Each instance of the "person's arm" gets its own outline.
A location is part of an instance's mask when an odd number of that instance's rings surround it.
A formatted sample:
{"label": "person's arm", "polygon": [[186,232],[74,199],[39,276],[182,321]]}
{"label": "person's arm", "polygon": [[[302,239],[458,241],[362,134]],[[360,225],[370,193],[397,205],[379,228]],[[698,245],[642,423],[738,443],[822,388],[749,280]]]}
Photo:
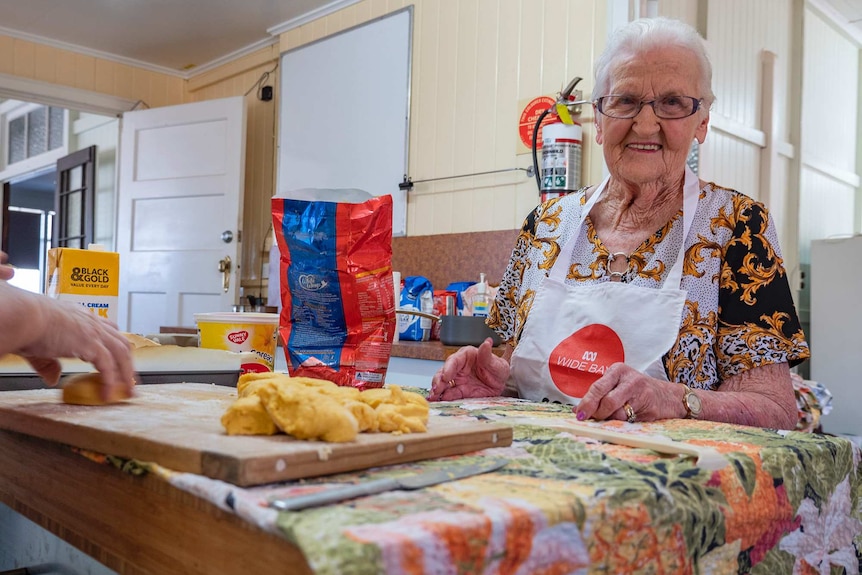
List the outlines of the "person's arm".
{"label": "person's arm", "polygon": [[[788,363],[779,363],[760,366],[730,377],[721,383],[717,391],[695,391],[701,398],[703,406],[702,419],[747,425],[791,430],[796,428],[798,417],[797,408]],[[682,400],[683,391],[681,387],[678,392],[682,418],[686,415]]]}
{"label": "person's arm", "polygon": [[745,197],[739,197],[734,213],[732,238],[724,246],[722,275],[719,281],[719,309],[715,350],[719,372],[719,384],[716,393],[732,392],[713,402],[707,392],[703,402],[707,418],[745,424],[794,430],[798,419],[798,410],[789,369],[809,356],[809,350],[799,321],[781,254],[775,225],[765,205]]}
{"label": "person's arm", "polygon": [[[755,367],[725,380],[716,391],[692,389],[702,401],[702,411],[697,419],[781,429],[796,429],[797,409],[787,362]],[[635,422],[687,417],[688,413],[683,400],[685,393],[684,384],[654,379],[622,363],[611,365],[602,378],[595,382],[574,410],[579,420],[589,419],[604,420],[609,419],[626,420],[628,416],[624,406],[628,403],[635,415]]]}
{"label": "person's arm", "polygon": [[102,375],[106,386],[121,386],[131,392],[134,376],[129,342],[113,324],[75,305],[23,290],[0,281],[0,341],[0,356],[10,353],[24,356],[49,385],[56,385],[61,374],[61,367],[57,359],[61,357],[75,357],[93,364]]}

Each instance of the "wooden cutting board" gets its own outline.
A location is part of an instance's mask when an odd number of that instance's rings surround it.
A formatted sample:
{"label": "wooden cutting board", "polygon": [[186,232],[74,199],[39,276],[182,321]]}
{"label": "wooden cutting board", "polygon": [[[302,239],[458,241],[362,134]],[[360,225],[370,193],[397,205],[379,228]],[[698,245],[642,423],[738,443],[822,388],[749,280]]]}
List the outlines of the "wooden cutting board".
{"label": "wooden cutting board", "polygon": [[208,384],[177,383],[139,386],[133,399],[123,403],[105,406],[78,406],[61,403],[61,390],[51,389],[0,392],[0,428],[107,454],[154,462],[171,470],[195,473],[243,486],[310,477],[465,453],[490,447],[502,447],[512,444],[512,427],[500,424],[460,420],[431,414],[427,433],[393,435],[389,433],[362,433],[351,443],[329,443],[297,440],[283,434],[272,436],[227,436],[220,422],[221,415],[236,397],[236,389]]}

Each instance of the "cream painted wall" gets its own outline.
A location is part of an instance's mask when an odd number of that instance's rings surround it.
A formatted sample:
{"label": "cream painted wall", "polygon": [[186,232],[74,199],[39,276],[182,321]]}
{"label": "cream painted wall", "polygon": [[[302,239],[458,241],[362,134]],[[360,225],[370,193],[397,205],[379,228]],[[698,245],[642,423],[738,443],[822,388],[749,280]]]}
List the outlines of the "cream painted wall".
{"label": "cream painted wall", "polygon": [[[518,122],[523,102],[539,96],[556,94],[576,75],[585,78],[579,87],[588,95],[592,88],[592,60],[604,42],[606,0],[481,0],[456,2],[449,0],[366,0],[281,35],[280,48],[285,51],[379,17],[410,4],[414,6],[409,172],[414,181],[531,166],[530,154],[518,154]],[[408,194],[407,235],[510,229],[517,228],[540,198],[534,180],[519,171],[417,184]],[[585,180],[596,181],[601,175],[601,159],[589,143],[584,149]],[[583,121],[585,143],[593,141],[591,110],[586,106]]]}
{"label": "cream painted wall", "polygon": [[[243,228],[241,270],[243,294],[257,296],[266,294],[266,276],[269,247],[271,243],[271,198],[274,194],[276,146],[277,128],[276,124],[279,81],[277,66],[279,54],[278,45],[273,45],[189,80],[186,93],[187,101],[194,102],[234,96],[244,96],[247,106],[247,135],[243,213]],[[270,85],[275,93],[272,101],[264,102],[257,97],[259,85]]]}
{"label": "cream painted wall", "polygon": [[862,61],[858,47],[837,32],[815,11],[807,10],[804,30],[812,48],[805,55],[803,63],[806,80],[802,94],[803,117],[800,162],[802,194],[800,198],[800,231],[801,261],[810,263],[809,250],[811,240],[859,232],[858,223],[859,171],[857,167],[857,132],[860,116],[858,94],[860,78],[859,69]]}
{"label": "cream painted wall", "polygon": [[[799,64],[793,56],[796,43],[802,39],[793,35],[801,4],[794,0],[761,0],[754,2],[743,0],[715,0],[708,2],[705,15],[699,15],[713,64],[713,84],[717,99],[711,110],[711,132],[701,150],[702,176],[721,185],[736,189],[766,204],[777,226],[786,268],[795,286],[799,281],[797,233],[798,223],[796,207],[798,194],[792,159],[797,153],[799,130],[798,106],[799,90],[794,88],[800,74]],[[770,62],[775,98],[763,100],[768,90],[766,65]]]}
{"label": "cream painted wall", "polygon": [[[579,87],[588,95],[592,88],[592,62],[604,45],[608,14],[608,0],[422,0],[366,0],[282,34],[276,45],[185,80],[0,35],[0,72],[144,102],[151,107],[246,94],[265,73],[272,71],[266,83],[278,90],[278,54],[412,4],[414,9],[409,175],[416,180],[530,166],[529,154],[519,154],[517,124],[523,101],[542,95],[553,95],[575,75],[585,78]],[[859,194],[853,129],[836,131],[829,107],[809,108],[810,120],[804,125],[807,147],[801,148],[803,21],[809,44],[805,59],[816,84],[808,83],[813,102],[825,84],[841,83],[842,98],[852,79],[834,67],[858,65],[859,48],[816,19],[821,16],[805,8],[807,0],[659,0],[658,12],[699,25],[711,51],[717,100],[712,110],[710,135],[701,150],[701,176],[765,201],[776,220],[792,286],[799,284],[800,236],[806,240],[829,232],[811,206],[822,205],[822,198]],[[413,235],[517,228],[539,199],[534,181],[518,171],[419,184],[409,193],[407,231]],[[253,92],[246,96],[249,108],[244,219],[243,285],[253,292],[259,284],[270,222],[269,203],[275,180],[277,101],[259,102]],[[584,112],[584,184],[598,181],[603,174],[601,151],[595,143],[590,108]],[[775,96],[764,102],[764,58],[771,57]],[[824,178],[824,170],[840,176]],[[818,64],[829,59],[832,68]]]}
{"label": "cream painted wall", "polygon": [[181,78],[158,73],[92,56],[80,54],[25,40],[0,35],[0,73],[125,98],[134,101],[142,100],[150,107],[155,107],[183,103],[185,95],[185,81]]}
{"label": "cream painted wall", "polygon": [[[150,107],[184,103],[186,82],[181,78],[157,73],[104,59],[76,53],[29,41],[0,35],[0,73],[59,86],[122,98],[135,102],[140,101]],[[118,120],[71,111],[70,152],[97,144],[98,150],[95,233],[97,242],[112,246],[115,223],[116,177],[116,153],[118,138]]]}
{"label": "cream painted wall", "polygon": [[[0,73],[127,99],[151,108],[246,94],[265,72],[271,70],[278,61],[277,45],[263,49],[188,80],[98,58],[78,54],[28,41],[0,35]],[[247,96],[248,113],[245,199],[243,213],[243,285],[255,294],[259,293],[263,250],[270,218],[269,201],[272,195],[274,175],[275,100],[268,102],[258,101],[255,91]],[[116,150],[116,134],[112,145],[103,128],[97,133],[82,134],[78,147],[85,147],[94,143],[100,145],[100,160],[99,177],[100,189],[97,200],[97,233],[99,241],[111,245],[113,241],[114,207],[116,174],[113,164],[115,157],[105,152]],[[277,71],[272,74],[267,83],[277,89]],[[118,124],[113,120],[114,131]]]}

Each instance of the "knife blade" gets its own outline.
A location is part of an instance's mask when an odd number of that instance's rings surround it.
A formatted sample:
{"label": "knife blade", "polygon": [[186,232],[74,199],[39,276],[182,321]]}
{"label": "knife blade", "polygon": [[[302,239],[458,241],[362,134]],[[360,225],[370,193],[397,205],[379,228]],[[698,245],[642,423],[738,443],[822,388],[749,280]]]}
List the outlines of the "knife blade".
{"label": "knife blade", "polygon": [[503,459],[491,459],[479,463],[451,466],[426,472],[416,473],[401,477],[379,479],[325,490],[315,493],[293,497],[276,499],[269,502],[270,507],[283,511],[296,511],[357,498],[393,490],[414,490],[489,472],[499,469],[506,465],[507,461]]}

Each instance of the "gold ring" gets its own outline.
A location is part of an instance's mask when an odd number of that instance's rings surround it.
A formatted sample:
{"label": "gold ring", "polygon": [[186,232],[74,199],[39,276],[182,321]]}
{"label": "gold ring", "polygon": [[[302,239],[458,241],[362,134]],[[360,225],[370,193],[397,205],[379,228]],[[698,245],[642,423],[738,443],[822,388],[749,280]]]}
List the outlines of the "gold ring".
{"label": "gold ring", "polygon": [[449,388],[453,388],[456,387],[456,384],[453,378],[448,381],[448,386]]}
{"label": "gold ring", "polygon": [[634,410],[632,406],[626,401],[623,406],[625,413],[627,417],[627,423],[635,423],[636,419],[636,415]]}

